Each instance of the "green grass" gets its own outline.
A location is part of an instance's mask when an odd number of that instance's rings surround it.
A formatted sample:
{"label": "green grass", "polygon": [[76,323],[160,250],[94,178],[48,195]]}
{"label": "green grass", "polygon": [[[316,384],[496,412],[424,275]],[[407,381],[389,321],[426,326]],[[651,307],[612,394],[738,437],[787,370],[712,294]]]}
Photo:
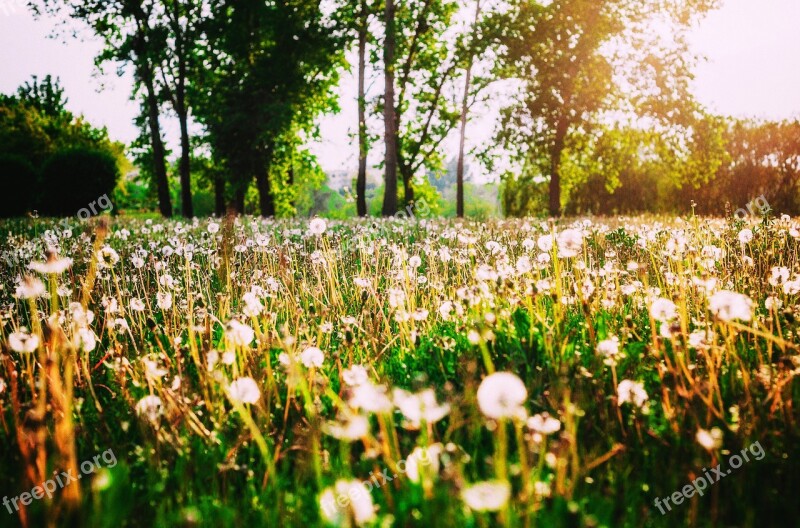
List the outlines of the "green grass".
{"label": "green grass", "polygon": [[[565,221],[557,225],[536,221],[362,221],[330,222],[322,235],[309,232],[308,222],[228,219],[210,234],[207,220],[184,222],[120,216],[109,225],[73,222],[72,236],[53,235],[54,219],[9,220],[0,224],[0,244],[14,257],[0,270],[3,354],[0,390],[0,493],[14,498],[52,475],[112,449],[116,460],[46,499],[33,501],[23,517],[0,510],[0,525],[66,526],[324,526],[321,496],[339,481],[369,479],[384,472],[397,477],[355,500],[363,509],[345,503],[334,522],[343,526],[367,517],[369,526],[787,526],[797,518],[798,464],[798,293],[792,288],[800,270],[796,224],[785,218],[747,226],[714,219],[645,218]],[[676,491],[756,441],[765,450],[762,460],[751,460],[663,516],[653,502]],[[521,404],[499,400],[513,408],[506,418],[490,419],[476,394],[492,371],[514,373],[526,386]],[[393,389],[434,390],[436,402],[450,406],[443,418],[415,427]],[[364,411],[381,393],[360,400],[343,373],[355,364],[365,366],[371,386],[384,388],[395,405],[377,413]],[[480,512],[463,495],[475,483],[499,480],[511,487],[498,511]],[[748,317],[729,318],[710,309],[710,297],[717,291],[738,292],[752,301]],[[47,277],[27,269],[29,261],[41,261],[48,245],[74,260],[66,273]],[[30,273],[60,289],[58,297],[16,298],[16,278]],[[414,478],[399,469],[412,452],[432,446],[441,453]],[[644,406],[619,401],[617,386],[623,379],[641,383],[648,397]],[[346,426],[352,416],[366,418],[369,428],[347,441],[330,435],[332,425]],[[544,412],[560,421],[559,431],[541,438],[525,419]],[[231,382],[250,377],[259,391],[253,403],[240,402],[230,391]],[[662,326],[649,311],[656,298],[672,300],[676,313]],[[225,325],[234,318],[256,332],[251,341],[237,344]],[[41,344],[32,353],[11,350],[20,333],[38,335]],[[120,257],[111,267],[97,269],[96,251],[108,244]],[[157,396],[162,404],[154,420],[136,409],[146,396]],[[310,346],[325,353],[321,367],[304,365],[299,355]],[[717,446],[702,447],[696,433],[717,428],[723,437]],[[599,351],[611,337],[619,338],[619,356],[609,359]],[[92,331],[98,344],[87,348],[75,336]],[[786,267],[788,279],[768,282],[775,267]],[[577,241],[573,257],[558,254],[569,247],[570,232]],[[158,306],[157,293],[171,293],[171,306]],[[507,384],[490,394],[515,398]],[[752,228],[753,240],[740,244],[740,231]],[[702,331],[714,333],[705,346],[695,342]],[[84,308],[93,311],[93,321],[85,322]]]}

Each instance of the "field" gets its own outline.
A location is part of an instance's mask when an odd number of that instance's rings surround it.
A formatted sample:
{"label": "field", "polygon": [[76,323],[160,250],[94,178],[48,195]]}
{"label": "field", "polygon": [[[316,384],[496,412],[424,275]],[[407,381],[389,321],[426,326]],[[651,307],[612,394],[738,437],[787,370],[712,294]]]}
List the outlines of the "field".
{"label": "field", "polygon": [[788,217],[738,220],[686,217],[462,222],[438,220],[276,221],[245,217],[185,222],[103,217],[84,222],[31,219],[1,223],[0,328],[0,485],[2,526],[522,526],[526,527],[795,526],[800,512],[800,416],[800,338],[800,226]]}

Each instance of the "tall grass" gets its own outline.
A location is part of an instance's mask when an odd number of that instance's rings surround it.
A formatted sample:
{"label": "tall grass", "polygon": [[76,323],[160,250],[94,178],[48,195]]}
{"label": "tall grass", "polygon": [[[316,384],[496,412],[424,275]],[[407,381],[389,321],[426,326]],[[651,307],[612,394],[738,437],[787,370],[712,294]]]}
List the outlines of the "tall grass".
{"label": "tall grass", "polygon": [[[2,364],[0,371],[0,493],[12,498],[64,470],[79,474],[81,462],[111,448],[119,461],[11,514],[0,509],[2,526],[455,526],[755,526],[796,524],[798,509],[798,413],[800,259],[797,224],[785,217],[744,223],[694,217],[585,219],[555,223],[530,220],[486,222],[370,220],[326,223],[233,218],[187,222],[134,219],[78,223],[65,233],[57,222],[43,219],[0,223],[5,259],[0,277]],[[653,505],[756,441],[766,453],[664,515]],[[46,251],[51,263],[72,259],[64,273],[47,266]]]}

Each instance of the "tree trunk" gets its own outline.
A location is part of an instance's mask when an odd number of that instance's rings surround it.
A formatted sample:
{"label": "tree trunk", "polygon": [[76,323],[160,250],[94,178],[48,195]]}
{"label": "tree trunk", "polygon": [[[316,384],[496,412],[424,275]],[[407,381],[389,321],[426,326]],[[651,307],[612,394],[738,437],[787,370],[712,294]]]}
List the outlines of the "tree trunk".
{"label": "tree trunk", "polygon": [[224,216],[226,212],[225,195],[225,181],[223,175],[218,173],[214,175],[214,184],[215,206],[215,214],[220,217]]}
{"label": "tree trunk", "polygon": [[[158,101],[156,95],[152,73],[147,65],[141,65],[140,74],[147,93],[146,100],[148,112],[148,122],[150,130],[154,167],[159,205],[161,215],[168,218],[172,216],[172,207],[165,158],[165,148],[161,135],[159,118],[160,114]],[[148,60],[144,58],[140,60]]]}
{"label": "tree trunk", "polygon": [[561,192],[560,171],[562,158],[567,130],[567,125],[564,121],[560,121],[557,125],[556,130],[556,135],[551,153],[551,177],[549,185],[549,214],[553,217],[561,217]]}
{"label": "tree trunk", "polygon": [[400,154],[399,155],[400,150],[398,147],[398,159],[399,171],[403,180],[404,190],[404,202],[407,207],[411,207],[413,211],[415,196],[413,186],[413,174],[410,167],[405,163]]}
{"label": "tree trunk", "polygon": [[[464,91],[462,101],[462,107],[460,127],[459,146],[459,151],[457,165],[457,187],[456,192],[457,208],[457,218],[464,218],[464,183],[466,129],[468,120],[469,102],[469,92],[472,79],[472,71],[474,60],[474,54],[470,50],[467,66]],[[479,22],[481,9],[481,1],[477,0],[476,5],[475,16],[472,28],[474,33],[475,28]]]}
{"label": "tree trunk", "polygon": [[234,194],[233,201],[231,205],[231,209],[237,214],[244,214],[245,210],[245,203],[246,185],[242,186],[241,185],[236,187]]}
{"label": "tree trunk", "polygon": [[464,186],[465,154],[466,130],[468,119],[468,101],[472,72],[472,56],[470,56],[469,62],[466,74],[464,94],[463,95],[460,128],[459,147],[459,151],[457,163],[457,187],[456,192],[457,208],[457,218],[464,218]]}
{"label": "tree trunk", "polygon": [[188,219],[194,216],[193,210],[191,184],[191,150],[188,126],[188,112],[186,100],[187,63],[188,57],[185,35],[181,27],[181,3],[176,1],[172,5],[173,9],[170,13],[172,22],[171,26],[175,36],[175,52],[178,68],[174,101],[180,127],[181,155],[179,165],[179,170],[181,190],[181,205],[182,215]]}
{"label": "tree trunk", "polygon": [[358,110],[359,132],[359,165],[356,186],[358,216],[363,217],[367,216],[366,191],[367,151],[366,109],[365,90],[366,60],[367,28],[367,11],[366,0],[361,0],[361,12],[360,17],[358,51],[359,56],[358,63]]}
{"label": "tree trunk", "polygon": [[181,197],[182,215],[187,218],[192,218],[194,215],[193,210],[191,184],[190,161],[191,152],[190,149],[190,140],[188,130],[188,117],[185,110],[178,115],[180,123],[181,139],[181,157],[179,167],[181,190]]}
{"label": "tree trunk", "polygon": [[256,177],[256,181],[259,195],[259,199],[260,213],[262,217],[275,217],[275,212],[274,199],[272,195],[269,176],[269,169],[265,167],[258,170]]}
{"label": "tree trunk", "polygon": [[385,11],[385,26],[386,32],[384,48],[385,89],[384,104],[385,138],[385,188],[382,212],[383,216],[392,216],[396,214],[398,205],[397,198],[397,152],[396,133],[397,119],[395,105],[395,77],[394,70],[396,38],[395,31],[395,11],[394,0],[386,0]]}
{"label": "tree trunk", "polygon": [[294,156],[293,150],[290,156],[290,161],[288,171],[288,185],[292,192],[290,193],[291,199],[290,204],[293,209],[295,209],[295,215],[296,213],[297,193],[295,187],[295,179]]}

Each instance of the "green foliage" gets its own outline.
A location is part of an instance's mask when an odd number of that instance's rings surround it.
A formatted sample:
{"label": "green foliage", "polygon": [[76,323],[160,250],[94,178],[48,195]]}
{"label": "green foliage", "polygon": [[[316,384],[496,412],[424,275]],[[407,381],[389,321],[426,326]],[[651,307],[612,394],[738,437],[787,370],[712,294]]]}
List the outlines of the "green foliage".
{"label": "green foliage", "polygon": [[45,115],[52,116],[60,116],[70,114],[66,109],[67,99],[64,95],[64,89],[60,84],[60,79],[53,80],[52,75],[47,75],[40,83],[38,77],[34,75],[31,82],[27,82],[18,89],[18,95],[20,100],[31,105]]}
{"label": "green foliage", "polygon": [[[117,183],[119,172],[116,159],[106,151],[78,147],[61,151],[53,155],[42,168],[39,185],[39,206],[42,213],[51,216],[67,216],[76,214],[81,209],[91,210],[90,205],[105,196],[109,200]],[[102,205],[95,210],[99,212],[103,209]]]}
{"label": "green foliage", "polygon": [[[510,29],[502,38],[506,50],[498,66],[506,76],[520,80],[524,88],[502,112],[501,118],[503,125],[495,138],[529,171],[551,178],[548,209],[552,215],[559,215],[564,202],[561,194],[564,154],[571,144],[583,141],[608,119],[612,111],[633,120],[645,116],[659,125],[661,131],[672,128],[684,132],[683,137],[693,137],[692,125],[696,122],[697,106],[688,88],[691,62],[685,36],[693,18],[714,6],[714,1],[695,2],[688,6],[678,2],[610,0],[555,1],[544,4],[519,0],[506,18]],[[670,29],[666,32],[647,31],[648,24],[657,21]],[[615,183],[613,174],[610,180],[612,190]]]}
{"label": "green foliage", "polygon": [[[224,166],[235,193],[242,193],[254,177],[259,181],[262,214],[275,215],[275,205],[271,201],[282,184],[273,177],[281,164],[290,157],[286,151],[286,145],[296,146],[294,138],[298,132],[314,134],[314,119],[323,111],[336,108],[331,91],[338,78],[337,69],[342,60],[337,38],[332,35],[316,1],[301,0],[273,3],[234,2],[227,0],[211,1],[211,16],[207,22],[208,48],[205,52],[206,62],[198,76],[200,87],[195,105],[197,118],[208,128],[208,137],[217,161]],[[282,214],[286,214],[292,207],[291,197],[278,199]]]}
{"label": "green foliage", "polygon": [[0,188],[3,192],[0,196],[0,217],[7,218],[21,216],[33,209],[36,196],[36,171],[27,159],[9,154],[0,154]]}

